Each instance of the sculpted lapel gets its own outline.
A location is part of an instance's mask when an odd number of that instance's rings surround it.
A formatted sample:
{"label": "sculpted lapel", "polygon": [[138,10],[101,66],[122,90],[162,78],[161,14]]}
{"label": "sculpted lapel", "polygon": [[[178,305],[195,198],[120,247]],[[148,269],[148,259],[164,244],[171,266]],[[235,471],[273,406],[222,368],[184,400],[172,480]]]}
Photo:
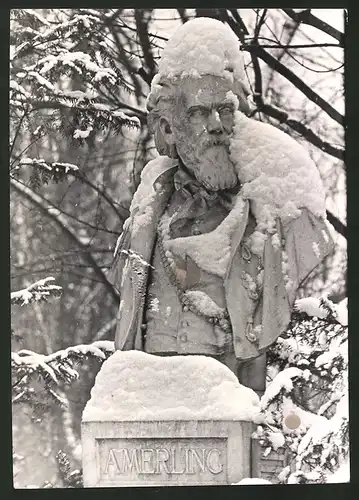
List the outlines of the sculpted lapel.
{"label": "sculpted lapel", "polygon": [[[121,291],[121,297],[115,341],[116,349],[128,350],[133,349],[143,350],[141,326],[147,286],[149,268],[155,241],[157,224],[166,206],[173,189],[172,179],[178,164],[174,160],[168,161],[168,157],[161,157],[157,159],[151,181],[151,185],[154,191],[153,196],[149,199],[145,208],[149,216],[145,221],[139,219],[143,214],[140,209],[135,209],[131,215],[132,220],[131,225],[132,230],[139,223],[140,229],[136,231],[131,231],[127,262],[123,271]],[[147,176],[151,176],[151,171],[146,171]]]}

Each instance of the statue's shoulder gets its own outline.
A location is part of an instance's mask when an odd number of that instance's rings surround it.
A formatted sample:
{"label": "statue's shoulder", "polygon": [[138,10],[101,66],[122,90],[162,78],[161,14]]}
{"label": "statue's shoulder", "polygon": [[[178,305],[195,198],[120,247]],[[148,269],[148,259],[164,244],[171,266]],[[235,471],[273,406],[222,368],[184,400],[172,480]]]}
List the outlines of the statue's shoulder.
{"label": "statue's shoulder", "polygon": [[157,190],[162,187],[162,181],[166,173],[170,173],[178,167],[178,161],[165,156],[158,156],[158,157],[148,162],[142,171],[141,176],[141,181],[134,195],[130,209],[131,214],[136,213],[138,209],[142,206],[148,205],[155,196]]}
{"label": "statue's shoulder", "polygon": [[260,153],[264,153],[268,155],[267,160],[278,160],[279,157],[284,157],[294,163],[305,161],[307,163],[314,164],[306,148],[295,139],[285,132],[274,126],[268,123],[262,122],[246,116],[240,112],[236,117],[236,121],[238,126],[234,136],[235,142],[238,146],[238,151],[242,151],[249,156]]}
{"label": "statue's shoulder", "polygon": [[274,225],[274,221],[278,216],[282,223],[296,219],[302,214],[302,209],[306,209],[318,218],[325,218],[325,189],[318,169],[306,148],[286,133],[271,125],[247,117],[242,113],[238,113],[231,145],[231,158],[235,166],[242,185],[242,194],[251,201],[251,208],[259,226],[270,229]]}
{"label": "statue's shoulder", "polygon": [[178,159],[172,159],[166,156],[158,156],[148,162],[142,171],[141,176],[141,184],[149,185],[152,186],[158,179],[162,174],[178,166]]}

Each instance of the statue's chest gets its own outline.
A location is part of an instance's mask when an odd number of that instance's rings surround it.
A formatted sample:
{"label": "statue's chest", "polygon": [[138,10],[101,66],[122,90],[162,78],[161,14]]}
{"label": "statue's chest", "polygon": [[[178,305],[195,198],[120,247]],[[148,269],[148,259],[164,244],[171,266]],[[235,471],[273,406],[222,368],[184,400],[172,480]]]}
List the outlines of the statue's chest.
{"label": "statue's chest", "polygon": [[[238,197],[231,211],[217,216],[215,227],[209,231],[193,230],[200,225],[195,221],[192,225],[191,234],[186,236],[173,237],[173,223],[178,227],[179,221],[175,213],[173,216],[168,210],[163,214],[158,227],[159,239],[163,248],[164,253],[168,258],[173,260],[173,264],[180,268],[184,268],[188,267],[188,263],[194,262],[199,269],[223,279],[225,279],[230,263],[231,256],[233,253],[233,237],[240,224],[246,224],[244,212],[244,203],[242,199]],[[249,224],[246,231],[246,237],[249,235],[248,231],[253,231]],[[252,260],[250,255],[246,262]],[[202,223],[203,228],[205,225],[205,219]],[[215,219],[211,218],[212,224]],[[243,256],[247,257],[246,252]],[[189,222],[187,227],[190,228]]]}

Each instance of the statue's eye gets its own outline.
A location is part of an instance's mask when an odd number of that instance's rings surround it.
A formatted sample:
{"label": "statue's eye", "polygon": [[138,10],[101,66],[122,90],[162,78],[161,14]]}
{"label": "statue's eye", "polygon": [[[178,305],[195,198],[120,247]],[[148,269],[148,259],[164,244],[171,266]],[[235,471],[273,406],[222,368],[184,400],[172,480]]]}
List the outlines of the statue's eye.
{"label": "statue's eye", "polygon": [[189,115],[190,113],[190,118],[196,120],[196,119],[200,119],[207,116],[208,115],[208,111],[204,108],[201,107],[191,108]]}
{"label": "statue's eye", "polygon": [[226,106],[221,106],[218,110],[218,111],[221,116],[225,116],[229,115],[233,113],[233,107],[230,105],[224,105]]}

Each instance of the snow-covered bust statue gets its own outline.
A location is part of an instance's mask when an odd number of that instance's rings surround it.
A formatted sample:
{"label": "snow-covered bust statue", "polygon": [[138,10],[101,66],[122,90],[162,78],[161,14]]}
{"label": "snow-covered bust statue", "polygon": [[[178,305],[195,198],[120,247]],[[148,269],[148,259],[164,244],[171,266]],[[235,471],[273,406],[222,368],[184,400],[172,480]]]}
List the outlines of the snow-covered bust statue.
{"label": "snow-covered bust statue", "polygon": [[149,124],[153,130],[159,156],[147,164],[142,173],[141,182],[132,202],[130,216],[118,241],[113,267],[113,282],[121,294],[115,344],[119,350],[139,349],[157,355],[178,355],[199,354],[215,357],[236,373],[241,382],[260,393],[265,386],[265,351],[287,328],[298,287],[332,249],[332,243],[325,222],[325,195],[318,171],[306,150],[293,139],[273,126],[248,118],[247,87],[238,40],[228,26],[210,18],[198,18],[184,24],[172,37],[165,48],[148,98]]}

